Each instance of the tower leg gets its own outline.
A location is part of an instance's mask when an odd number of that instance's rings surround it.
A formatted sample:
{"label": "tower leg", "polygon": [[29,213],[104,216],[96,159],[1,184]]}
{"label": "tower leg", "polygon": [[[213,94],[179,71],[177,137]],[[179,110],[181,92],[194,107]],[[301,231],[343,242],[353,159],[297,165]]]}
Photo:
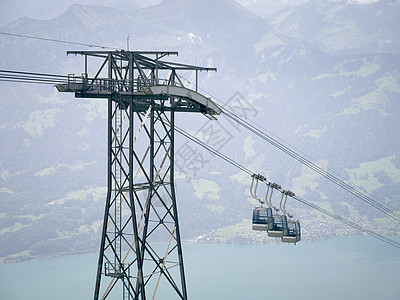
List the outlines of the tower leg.
{"label": "tower leg", "polygon": [[108,207],[110,206],[111,194],[111,190],[112,174],[111,170],[112,166],[112,99],[108,99],[108,140],[107,163],[108,167],[107,184],[107,192],[105,210],[103,221],[102,234],[100,246],[100,251],[98,261],[96,280],[95,287],[94,300],[99,299],[100,288],[102,272],[104,251],[105,245],[107,227],[108,215]]}
{"label": "tower leg", "polygon": [[170,295],[169,298],[187,299],[187,294],[175,192],[174,185],[174,111],[168,113],[154,109],[154,105],[137,107],[132,100],[128,103],[121,103],[114,99],[109,99],[108,116],[108,186],[94,298],[95,300],[107,298],[120,282],[122,286],[122,295],[124,299],[144,299],[148,296],[154,298],[158,295]]}

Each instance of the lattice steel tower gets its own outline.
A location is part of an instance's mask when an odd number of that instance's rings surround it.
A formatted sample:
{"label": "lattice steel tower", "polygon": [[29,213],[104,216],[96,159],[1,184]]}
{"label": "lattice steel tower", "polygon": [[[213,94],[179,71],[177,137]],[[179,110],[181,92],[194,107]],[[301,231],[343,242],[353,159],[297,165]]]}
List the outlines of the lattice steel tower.
{"label": "lattice steel tower", "polygon": [[[174,132],[175,112],[200,112],[212,118],[222,111],[210,99],[197,92],[198,71],[216,71],[216,68],[205,68],[164,61],[165,57],[178,54],[175,52],[90,51],[74,51],[67,54],[83,55],[84,59],[84,72],[82,76],[69,75],[68,83],[56,85],[59,92],[74,92],[76,98],[108,98],[108,185],[94,297],[95,300],[108,298],[111,294],[121,295],[123,299],[136,299],[157,298],[157,291],[162,287],[162,298],[187,299],[187,294],[175,192],[174,185]],[[185,87],[176,72],[189,71],[196,73],[196,87],[193,91]],[[94,61],[95,69],[93,77],[88,76],[89,62]],[[122,285],[121,289],[115,288]]]}

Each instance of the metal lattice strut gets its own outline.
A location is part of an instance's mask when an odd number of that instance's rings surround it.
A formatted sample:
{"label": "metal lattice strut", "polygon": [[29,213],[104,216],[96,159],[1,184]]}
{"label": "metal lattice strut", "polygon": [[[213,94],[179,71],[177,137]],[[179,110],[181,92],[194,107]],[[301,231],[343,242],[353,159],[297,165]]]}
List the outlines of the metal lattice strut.
{"label": "metal lattice strut", "polygon": [[[191,90],[184,86],[177,75],[177,71],[194,71],[197,79],[198,71],[215,71],[215,69],[186,65],[164,61],[164,57],[178,54],[174,52],[91,51],[68,52],[83,55],[85,60],[85,71],[83,76],[68,75],[68,83],[55,85],[60,92],[74,92],[76,97],[85,98],[105,98],[108,102],[108,184],[94,299],[106,299],[120,282],[122,286],[122,299],[144,299],[157,297],[157,291],[162,288],[163,296],[171,294],[170,298],[187,299],[187,294],[174,181],[174,144],[175,112],[193,112],[202,113],[212,118],[221,113],[220,108],[208,98],[197,92],[198,88]],[[89,59],[96,60],[99,67],[93,77],[89,76]]]}

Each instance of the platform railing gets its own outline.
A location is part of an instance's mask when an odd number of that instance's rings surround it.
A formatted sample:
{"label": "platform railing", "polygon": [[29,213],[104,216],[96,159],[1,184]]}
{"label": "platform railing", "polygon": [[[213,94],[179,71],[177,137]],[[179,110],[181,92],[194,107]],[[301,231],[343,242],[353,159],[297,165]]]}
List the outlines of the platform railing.
{"label": "platform railing", "polygon": [[[160,79],[155,79],[141,78],[139,77],[135,79],[119,79],[97,78],[89,78],[84,74],[81,76],[76,76],[73,74],[68,74],[68,82],[66,86],[67,89],[64,91],[81,91],[88,92],[86,91],[118,93],[123,92],[138,92],[145,91],[147,87],[170,84],[167,79],[162,78]],[[177,85],[176,83],[173,85]]]}

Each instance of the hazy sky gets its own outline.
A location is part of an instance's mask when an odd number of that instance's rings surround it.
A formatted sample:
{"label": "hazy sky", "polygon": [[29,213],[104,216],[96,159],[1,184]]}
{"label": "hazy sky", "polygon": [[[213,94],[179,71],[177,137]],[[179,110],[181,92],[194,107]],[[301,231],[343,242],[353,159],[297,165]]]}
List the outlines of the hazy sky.
{"label": "hazy sky", "polygon": [[[36,19],[49,19],[58,16],[63,11],[73,4],[102,5],[119,8],[130,7],[133,2],[142,7],[144,7],[156,4],[163,0],[0,0],[0,27],[3,26],[24,16]],[[294,5],[306,2],[308,0],[235,0],[250,9],[256,9],[265,5],[262,1],[270,1],[267,6],[281,6],[284,4],[289,4]],[[329,1],[341,1],[351,3],[368,4],[380,1],[381,0],[326,0]]]}

